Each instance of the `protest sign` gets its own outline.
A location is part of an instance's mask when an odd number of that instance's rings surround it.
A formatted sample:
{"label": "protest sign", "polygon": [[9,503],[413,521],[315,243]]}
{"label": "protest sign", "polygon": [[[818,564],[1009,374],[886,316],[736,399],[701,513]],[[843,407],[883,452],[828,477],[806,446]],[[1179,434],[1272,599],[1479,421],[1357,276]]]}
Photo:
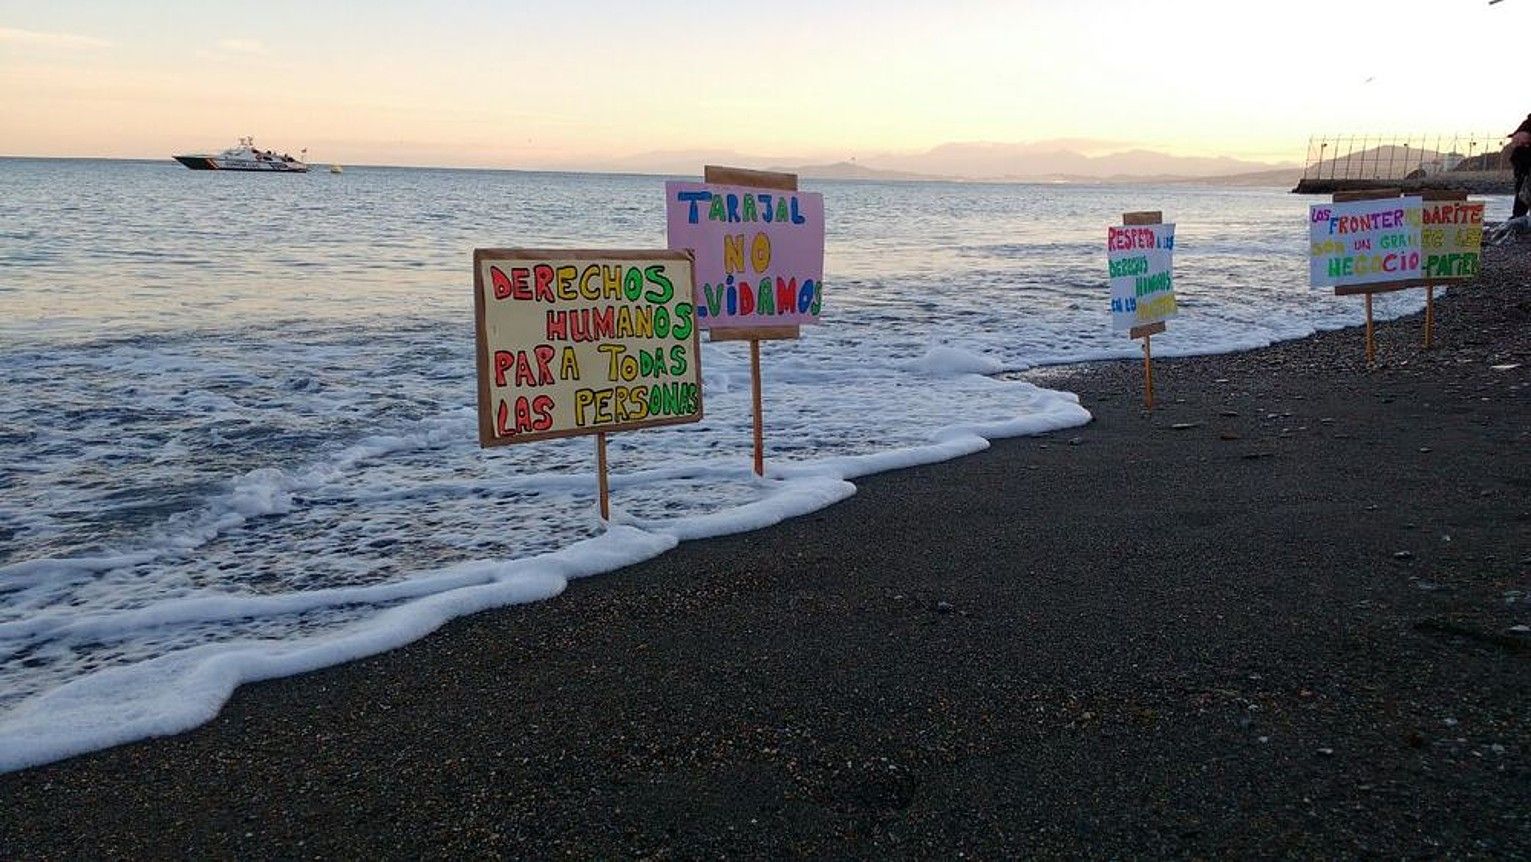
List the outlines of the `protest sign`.
{"label": "protest sign", "polygon": [[1175,226],[1171,224],[1111,226],[1108,230],[1108,262],[1110,277],[1112,324],[1114,330],[1126,332],[1164,321],[1177,315],[1178,311],[1173,289],[1172,260]]}
{"label": "protest sign", "polygon": [[752,327],[777,327],[818,322],[822,304],[825,226],[822,194],[738,185],[673,181],[665,183],[668,244],[673,251],[689,249],[695,252],[696,278],[695,302],[698,325],[711,330]]}
{"label": "protest sign", "polygon": [[1461,201],[1427,201],[1423,205],[1421,235],[1421,249],[1424,256],[1424,277],[1433,280],[1465,279],[1476,276],[1480,268],[1483,231],[1484,204]]}
{"label": "protest sign", "polygon": [[[1337,293],[1362,292],[1417,286],[1423,273],[1421,243],[1422,199],[1418,197],[1399,197],[1390,197],[1313,205],[1310,209],[1310,285],[1316,288],[1334,287]],[[1340,288],[1366,286],[1365,291],[1345,291]]]}
{"label": "protest sign", "polygon": [[689,254],[670,251],[604,251],[476,249],[474,255],[479,431],[481,446],[495,446],[543,439],[697,421],[703,417],[699,341],[694,309],[692,263]]}
{"label": "protest sign", "polygon": [[1151,411],[1154,405],[1154,384],[1151,337],[1167,330],[1166,320],[1178,313],[1173,291],[1172,258],[1174,243],[1174,224],[1163,224],[1162,211],[1137,211],[1122,214],[1122,225],[1108,227],[1108,264],[1113,328],[1143,342],[1145,407]]}

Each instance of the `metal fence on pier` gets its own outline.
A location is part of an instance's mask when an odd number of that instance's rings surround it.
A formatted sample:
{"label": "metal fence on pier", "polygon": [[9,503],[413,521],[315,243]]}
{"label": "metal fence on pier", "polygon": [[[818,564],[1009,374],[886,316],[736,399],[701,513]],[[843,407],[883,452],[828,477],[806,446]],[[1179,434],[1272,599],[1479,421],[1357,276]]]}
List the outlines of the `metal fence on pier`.
{"label": "metal fence on pier", "polygon": [[1325,135],[1310,137],[1303,180],[1380,180],[1416,178],[1449,172],[1510,170],[1509,160],[1501,152],[1508,139],[1501,134],[1449,134],[1389,135]]}

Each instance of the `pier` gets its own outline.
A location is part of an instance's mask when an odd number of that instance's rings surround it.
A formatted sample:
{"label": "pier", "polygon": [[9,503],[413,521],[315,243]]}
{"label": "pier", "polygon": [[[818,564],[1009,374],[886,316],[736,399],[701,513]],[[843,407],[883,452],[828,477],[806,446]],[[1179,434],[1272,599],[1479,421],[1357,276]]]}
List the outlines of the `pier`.
{"label": "pier", "polygon": [[1304,172],[1293,192],[1301,194],[1328,194],[1333,192],[1380,188],[1400,188],[1407,192],[1431,187],[1480,194],[1508,194],[1513,192],[1513,173],[1507,158],[1502,153],[1505,137],[1486,133],[1476,134],[1364,135],[1328,135],[1310,137]]}

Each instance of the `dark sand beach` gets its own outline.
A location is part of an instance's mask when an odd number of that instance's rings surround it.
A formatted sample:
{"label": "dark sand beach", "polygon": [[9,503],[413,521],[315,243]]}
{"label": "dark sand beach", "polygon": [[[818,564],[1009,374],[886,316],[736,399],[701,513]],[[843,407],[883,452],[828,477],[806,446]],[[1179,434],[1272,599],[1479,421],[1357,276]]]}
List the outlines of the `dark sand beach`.
{"label": "dark sand beach", "polygon": [[202,728],[0,777],[0,857],[332,856],[829,857],[1531,856],[1531,257],[1527,244],[1489,252],[1485,276],[1438,303],[1438,348],[1421,351],[1419,316],[1380,325],[1378,367],[1366,369],[1357,328],[1239,354],[1158,362],[1159,410],[1142,411],[1140,365],[1124,362],[1039,371],[1037,381],[1077,392],[1096,420],[1082,429],[1003,442],[972,458],[864,478],[854,499],[765,531],[687,544],[646,564],[575,583],[559,599],[469,616],[402,650],[312,674],[242,687],[218,718]]}

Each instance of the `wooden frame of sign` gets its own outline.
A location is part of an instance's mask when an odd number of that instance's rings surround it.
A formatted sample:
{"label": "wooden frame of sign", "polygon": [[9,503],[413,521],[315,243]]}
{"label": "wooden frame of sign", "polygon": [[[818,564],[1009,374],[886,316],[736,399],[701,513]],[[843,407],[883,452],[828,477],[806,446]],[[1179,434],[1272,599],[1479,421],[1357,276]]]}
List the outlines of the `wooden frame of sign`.
{"label": "wooden frame of sign", "polygon": [[[763,399],[760,359],[760,342],[767,340],[787,340],[800,338],[800,326],[796,325],[777,326],[708,328],[709,341],[749,341],[752,385],[753,439],[753,470],[757,476],[764,476]],[[713,184],[760,188],[781,191],[798,191],[798,178],[796,174],[738,168],[706,164],[703,174],[703,182]]]}
{"label": "wooden frame of sign", "polygon": [[[1165,321],[1158,321],[1147,325],[1132,327],[1129,331],[1129,338],[1143,340],[1145,387],[1145,401],[1146,409],[1152,410],[1154,405],[1154,393],[1151,351],[1151,335],[1162,334],[1168,330]],[[1138,211],[1123,214],[1121,223],[1125,226],[1163,224],[1162,211]]]}
{"label": "wooden frame of sign", "polygon": [[696,422],[703,418],[704,406],[701,376],[700,327],[694,326],[690,341],[697,387],[695,412],[678,416],[615,422],[588,428],[535,431],[502,437],[496,435],[494,409],[490,383],[490,363],[483,270],[485,261],[555,261],[586,260],[605,263],[669,261],[686,261],[689,276],[685,296],[695,298],[694,256],[690,251],[656,250],[550,249],[510,248],[506,249],[475,249],[473,254],[475,309],[475,356],[477,380],[479,443],[484,448],[594,434],[596,438],[599,506],[602,520],[610,520],[606,437],[607,433]]}

